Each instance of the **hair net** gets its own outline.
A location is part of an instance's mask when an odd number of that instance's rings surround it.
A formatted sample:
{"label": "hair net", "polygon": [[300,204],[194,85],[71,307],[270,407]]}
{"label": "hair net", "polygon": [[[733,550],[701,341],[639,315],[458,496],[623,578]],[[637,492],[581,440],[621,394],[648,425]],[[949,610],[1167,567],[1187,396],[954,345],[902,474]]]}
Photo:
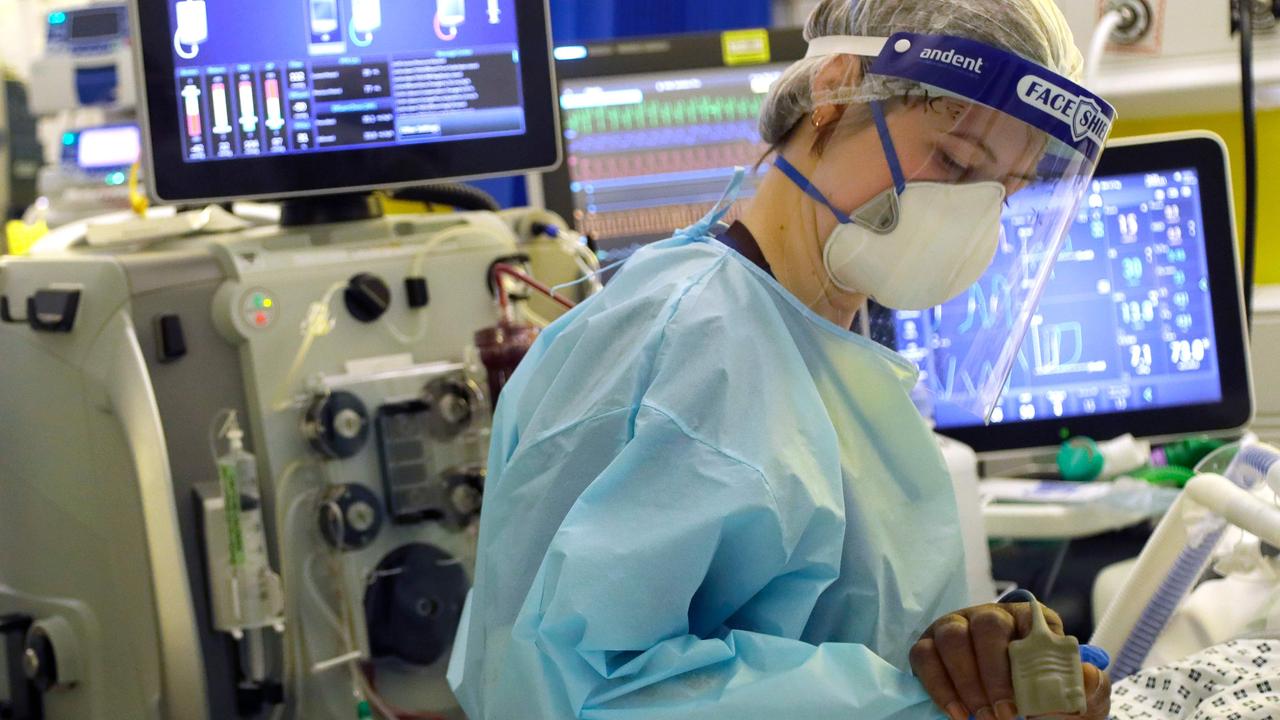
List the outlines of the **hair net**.
{"label": "hair net", "polygon": [[[806,40],[839,35],[887,37],[897,32],[955,36],[977,41],[1018,54],[1057,73],[1078,81],[1083,71],[1083,60],[1061,11],[1052,0],[822,0],[809,17],[805,32]],[[840,96],[814,97],[813,78],[828,58],[810,58],[794,64],[774,85],[761,113],[760,130],[765,143],[775,145],[783,141],[798,122],[820,105],[834,102],[843,104],[923,94],[923,88],[909,81],[864,74],[862,82],[844,89]],[[863,58],[863,69],[869,68],[872,58]]]}

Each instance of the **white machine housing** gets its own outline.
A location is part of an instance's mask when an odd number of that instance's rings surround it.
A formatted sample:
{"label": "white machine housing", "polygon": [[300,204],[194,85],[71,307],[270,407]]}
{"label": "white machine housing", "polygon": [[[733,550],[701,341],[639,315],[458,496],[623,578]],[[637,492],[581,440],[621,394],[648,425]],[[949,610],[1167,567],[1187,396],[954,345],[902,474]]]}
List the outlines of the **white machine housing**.
{"label": "white machine housing", "polygon": [[[115,111],[131,111],[137,106],[137,91],[126,4],[99,3],[79,8],[55,10],[48,15],[48,36],[45,54],[31,64],[30,77],[40,79],[31,88],[30,105],[33,114],[44,115],[90,106]],[[78,24],[86,29],[77,31]]]}
{"label": "white machine housing", "polygon": [[1280,286],[1261,286],[1256,289],[1254,309],[1255,314],[1252,335],[1252,351],[1254,371],[1259,381],[1256,385],[1257,401],[1257,414],[1253,430],[1264,442],[1280,446]]}
{"label": "white machine housing", "polygon": [[[378,689],[392,704],[461,718],[445,679],[448,648],[428,667],[391,656],[375,658],[363,607],[373,586],[411,571],[385,562],[404,547],[426,546],[471,576],[475,553],[474,508],[443,507],[418,519],[389,518],[376,427],[369,427],[382,405],[409,402],[440,413],[423,392],[441,379],[475,389],[461,415],[456,397],[450,412],[456,435],[427,443],[441,483],[455,468],[483,466],[488,442],[488,402],[471,348],[474,332],[495,322],[490,265],[518,254],[525,217],[510,212],[407,216],[294,230],[272,226],[211,238],[168,242],[131,254],[84,253],[0,260],[0,293],[6,301],[6,322],[0,325],[0,415],[21,420],[0,425],[0,546],[21,550],[0,554],[0,619],[22,615],[45,627],[63,628],[53,644],[59,667],[78,669],[73,682],[57,682],[42,695],[45,719],[56,720],[263,718],[273,710],[271,682],[247,695],[261,710],[244,714],[236,681],[253,665],[282,692],[285,718],[352,718],[352,660],[376,661]],[[213,502],[207,484],[218,479],[210,446],[211,420],[223,408],[236,410],[257,460],[268,564],[282,576],[286,600],[282,635],[266,628],[256,661],[216,626],[208,580],[227,533],[206,532]],[[304,434],[309,408],[341,391],[357,395],[369,413],[332,437],[366,433],[367,441],[341,459],[323,456]],[[323,532],[330,501],[345,487],[370,500],[345,516],[355,530],[381,527],[339,554]],[[356,275],[379,278],[391,292],[384,314],[369,323],[357,320],[346,295]],[[302,326],[327,306],[333,329],[313,340],[305,353]],[[425,278],[430,297],[426,306],[410,307],[407,278]],[[453,611],[448,602],[419,601],[424,623]],[[425,636],[451,643],[453,628],[439,627]],[[352,635],[335,626],[335,618],[354,618]]]}

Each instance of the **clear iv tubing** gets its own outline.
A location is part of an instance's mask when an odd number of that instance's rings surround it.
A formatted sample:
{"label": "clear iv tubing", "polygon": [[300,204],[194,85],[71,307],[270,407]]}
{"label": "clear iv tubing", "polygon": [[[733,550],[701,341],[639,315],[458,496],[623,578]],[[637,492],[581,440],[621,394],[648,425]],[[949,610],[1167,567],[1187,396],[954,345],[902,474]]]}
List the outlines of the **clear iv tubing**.
{"label": "clear iv tubing", "polygon": [[[447,242],[458,239],[478,229],[474,227],[465,225],[446,230],[437,235],[427,242],[415,255],[411,269],[410,277],[422,277],[426,258],[441,245]],[[406,345],[411,345],[421,340],[426,335],[428,313],[420,312],[419,326],[416,333],[410,336],[401,332],[388,320],[386,326],[388,330],[396,340]]]}
{"label": "clear iv tubing", "polygon": [[[335,296],[347,287],[345,282],[337,282],[329,288],[321,299],[309,307],[308,315],[303,324],[304,338],[284,379],[272,407],[277,412],[287,410],[293,403],[287,395],[289,390],[293,386],[312,347],[317,339],[330,333],[336,324],[331,312],[331,305]],[[459,238],[476,230],[473,226],[461,226],[446,230],[430,240],[415,254],[410,277],[420,277],[427,256],[443,243]],[[384,324],[394,338],[403,344],[410,345],[419,341],[425,336],[427,327],[427,313],[423,312],[417,331],[412,337],[404,334],[388,321]]]}
{"label": "clear iv tubing", "polygon": [[583,278],[554,286],[549,290],[556,292],[585,283],[597,280],[598,277],[608,272],[625,264],[628,260],[624,259],[602,267],[592,272]]}
{"label": "clear iv tubing", "polygon": [[346,282],[336,282],[326,292],[322,299],[309,307],[307,317],[303,323],[304,338],[284,379],[281,384],[272,408],[278,412],[288,409],[293,403],[286,395],[294,383],[315,340],[330,333],[336,324],[331,315],[329,309],[335,295],[346,287]]}
{"label": "clear iv tubing", "polygon": [[[293,501],[286,512],[281,513],[279,502],[276,503],[277,532],[280,538],[280,554],[287,601],[297,608],[292,614],[296,621],[288,624],[285,629],[286,645],[286,676],[292,679],[294,697],[300,703],[303,696],[301,692],[302,669],[305,665],[306,657],[299,645],[302,640],[297,620],[301,606],[296,602],[299,596],[297,575],[301,568],[295,568],[289,553],[293,525],[298,508],[317,494],[319,489],[302,493]],[[312,462],[300,459],[293,462],[283,472],[277,485],[275,497],[279,499],[285,496],[283,491],[300,468]]]}
{"label": "clear iv tubing", "polygon": [[[315,553],[308,559],[305,580],[316,601],[349,650],[345,656],[357,655],[359,651],[354,640],[354,621],[350,614],[350,606],[343,581],[346,577],[345,556],[341,547],[335,549],[333,571],[337,575],[336,598],[343,617],[340,621],[332,612],[315,582],[311,566],[320,553]],[[435,714],[401,710],[392,705],[374,688],[361,668],[358,657],[346,662],[352,676],[353,687],[370,703],[373,708],[387,720],[417,720],[421,719],[442,720]],[[345,519],[335,503],[326,503],[324,507],[329,511],[336,526],[334,530],[335,536],[341,538],[345,533]]]}
{"label": "clear iv tubing", "polygon": [[[288,549],[294,546],[292,540],[299,510],[314,500],[327,482],[323,478],[317,483],[320,487],[304,491],[295,498],[284,513],[279,512],[280,506],[277,502],[277,521],[281,538],[281,561],[285,571],[286,595],[295,605],[294,618],[300,618],[302,606],[298,599],[302,597],[299,585],[313,586],[308,573],[313,556],[302,563],[294,563],[288,553]],[[303,677],[309,673],[313,665],[305,638],[299,630],[300,623],[296,621],[286,628],[287,646],[287,660],[293,687],[293,695],[301,704]],[[277,483],[276,498],[288,497],[287,490],[298,475],[298,471],[306,467],[318,468],[323,472],[326,466],[322,463],[307,459],[299,459],[286,466]],[[351,646],[350,640],[343,631],[326,602],[320,607],[344,643]],[[305,713],[297,717],[307,717]],[[314,592],[319,596],[317,587]]]}

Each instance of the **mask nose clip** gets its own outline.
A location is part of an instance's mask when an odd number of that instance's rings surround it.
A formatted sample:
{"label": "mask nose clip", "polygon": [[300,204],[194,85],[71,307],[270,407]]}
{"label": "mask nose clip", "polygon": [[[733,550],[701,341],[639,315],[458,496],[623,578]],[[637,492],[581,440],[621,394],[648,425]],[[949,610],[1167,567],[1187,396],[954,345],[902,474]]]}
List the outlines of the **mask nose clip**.
{"label": "mask nose clip", "polygon": [[855,223],[877,234],[884,235],[890,234],[898,227],[901,216],[899,195],[895,189],[889,189],[879,195],[853,213],[851,220]]}

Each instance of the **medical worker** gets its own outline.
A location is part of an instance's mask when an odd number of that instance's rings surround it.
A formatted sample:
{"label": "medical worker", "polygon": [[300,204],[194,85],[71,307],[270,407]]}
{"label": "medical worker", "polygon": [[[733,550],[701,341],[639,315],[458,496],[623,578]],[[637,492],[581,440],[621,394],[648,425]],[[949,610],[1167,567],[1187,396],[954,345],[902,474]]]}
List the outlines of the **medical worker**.
{"label": "medical worker", "polygon": [[[742,177],[706,220],[634,255],[603,291],[545,331],[502,395],[495,421],[475,583],[452,658],[450,680],[471,720],[597,719],[602,720],[976,718],[1008,720],[1016,716],[1006,648],[1029,624],[1025,606],[969,606],[954,493],[935,442],[911,397],[919,375],[913,363],[848,329],[868,298],[901,310],[925,310],[966,292],[995,262],[1010,286],[989,311],[1006,322],[983,323],[952,372],[974,387],[964,405],[982,414],[991,409],[1066,231],[1073,222],[1115,113],[1074,81],[1082,63],[1060,11],[1046,0],[822,0],[808,23],[809,57],[783,74],[767,96],[759,126],[774,151],[753,200],[739,206],[741,222],[721,225]],[[1012,233],[1001,232],[1002,205],[1033,185],[1038,209]],[[1089,718],[1106,718],[1110,686],[1088,668]]]}

